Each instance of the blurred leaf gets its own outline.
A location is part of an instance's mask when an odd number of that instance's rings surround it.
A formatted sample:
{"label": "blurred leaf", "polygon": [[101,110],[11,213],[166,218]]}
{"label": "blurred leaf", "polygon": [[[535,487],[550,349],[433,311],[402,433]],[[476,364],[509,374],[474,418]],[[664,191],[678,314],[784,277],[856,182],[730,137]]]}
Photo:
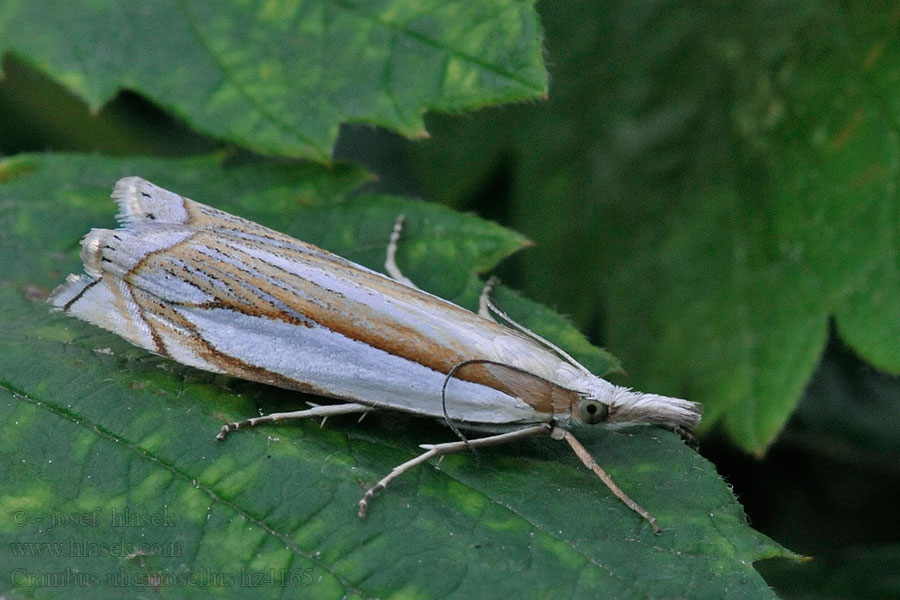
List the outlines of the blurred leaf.
{"label": "blurred leaf", "polygon": [[200,131],[241,144],[260,153],[327,160],[341,121],[381,124],[408,136],[427,136],[421,116],[428,109],[452,111],[544,96],[547,88],[538,20],[530,1],[496,0],[475,3],[463,2],[389,0],[369,2],[311,0],[304,2],[126,1],[58,2],[9,0],[0,7],[0,52],[10,51],[55,78],[98,110],[122,88],[130,89],[175,112]]}
{"label": "blurred leaf", "polygon": [[721,2],[625,2],[602,4],[542,3],[549,55],[554,56],[554,88],[549,104],[481,114],[483,118],[460,121],[434,119],[435,141],[424,146],[417,165],[436,196],[471,193],[487,170],[462,163],[454,170],[452,158],[470,155],[502,164],[505,156],[517,156],[512,173],[512,221],[537,244],[522,256],[523,278],[514,282],[535,298],[561,308],[583,326],[597,322],[638,388],[703,402],[707,429],[719,422],[745,451],[764,452],[795,408],[825,346],[829,317],[834,317],[841,337],[866,360],[885,371],[900,373],[900,206],[894,197],[900,166],[897,129],[900,101],[894,78],[900,51],[896,8],[889,3]]}
{"label": "blurred leaf", "polygon": [[9,155],[26,152],[57,151],[97,152],[106,155],[148,155],[189,156],[213,152],[224,146],[222,141],[209,138],[189,129],[185,123],[134,93],[126,92],[117,95],[98,111],[89,110],[84,101],[32,66],[7,53],[0,63],[0,145],[0,154]]}
{"label": "blurred leaf", "polygon": [[831,555],[800,564],[786,561],[768,561],[761,566],[767,579],[774,585],[785,600],[886,600],[900,597],[900,547],[896,545],[850,548]]}
{"label": "blurred leaf", "polygon": [[[398,198],[345,196],[366,174],[348,166],[247,165],[223,168],[216,156],[176,161],[48,155],[20,157],[0,163],[0,303],[8,317],[0,325],[0,572],[17,574],[0,585],[26,597],[69,597],[73,585],[48,587],[47,572],[82,578],[94,598],[119,598],[124,585],[160,597],[283,597],[286,591],[317,597],[476,597],[491,589],[491,595],[596,597],[721,598],[773,598],[772,592],[752,568],[752,561],[790,553],[747,526],[745,514],[713,467],[671,433],[650,428],[578,432],[619,485],[657,515],[664,530],[659,536],[617,500],[559,444],[541,439],[446,459],[438,468],[422,467],[398,481],[374,502],[368,520],[358,520],[354,509],[364,487],[418,452],[417,444],[450,439],[448,430],[429,420],[379,412],[364,420],[332,418],[325,429],[311,421],[249,430],[218,444],[213,436],[224,421],[297,406],[298,394],[200,372],[151,355],[97,328],[49,311],[39,297],[71,271],[80,271],[77,239],[92,226],[112,226],[114,206],[107,196],[116,177],[138,173],[179,192],[298,235],[376,268],[382,260],[387,235],[399,209],[409,218],[398,258],[407,275],[430,290],[471,303],[477,298],[476,275],[525,243],[521,237],[492,224],[436,206]],[[127,514],[154,521],[116,527],[112,521]],[[561,327],[559,340],[577,341],[574,332]],[[84,545],[97,549],[92,555],[72,554]]]}

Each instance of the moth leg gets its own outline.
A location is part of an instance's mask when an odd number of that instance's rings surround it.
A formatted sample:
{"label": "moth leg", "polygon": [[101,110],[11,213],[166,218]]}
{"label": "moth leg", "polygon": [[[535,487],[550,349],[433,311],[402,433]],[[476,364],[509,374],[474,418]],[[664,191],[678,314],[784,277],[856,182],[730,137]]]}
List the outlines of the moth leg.
{"label": "moth leg", "polygon": [[425,444],[419,446],[427,451],[418,456],[393,468],[391,472],[380,480],[366,492],[358,504],[359,508],[358,514],[360,518],[365,518],[369,503],[373,497],[393,480],[414,467],[434,457],[464,451],[470,448],[500,444],[515,440],[542,434],[549,434],[553,428],[550,424],[542,424],[501,434],[465,441],[444,443],[435,445]]}
{"label": "moth leg", "polygon": [[494,287],[499,283],[499,279],[494,276],[490,276],[486,282],[481,292],[479,299],[479,305],[478,314],[483,317],[497,322],[491,310],[492,303],[490,299],[490,295]]}
{"label": "moth leg", "polygon": [[551,435],[554,439],[566,441],[586,467],[591,470],[599,477],[615,496],[628,507],[650,523],[654,533],[659,534],[661,530],[655,517],[633,500],[615,484],[609,475],[601,468],[583,445],[568,431],[559,427],[553,427]]}
{"label": "moth leg", "polygon": [[271,423],[291,419],[326,417],[335,415],[365,413],[375,409],[369,406],[353,403],[315,406],[309,409],[289,412],[273,413],[237,422],[232,422],[224,425],[216,436],[217,440],[222,441],[231,432],[244,427],[252,427],[260,424]]}
{"label": "moth leg", "polygon": [[419,289],[410,279],[404,276],[397,265],[395,260],[400,236],[403,228],[403,224],[405,219],[404,215],[398,215],[394,224],[387,248],[385,264],[385,270],[390,277],[414,289]]}
{"label": "moth leg", "polygon": [[691,431],[681,426],[672,424],[660,424],[656,426],[662,429],[667,430],[679,435],[683,442],[695,451],[699,451],[699,443],[698,441]]}

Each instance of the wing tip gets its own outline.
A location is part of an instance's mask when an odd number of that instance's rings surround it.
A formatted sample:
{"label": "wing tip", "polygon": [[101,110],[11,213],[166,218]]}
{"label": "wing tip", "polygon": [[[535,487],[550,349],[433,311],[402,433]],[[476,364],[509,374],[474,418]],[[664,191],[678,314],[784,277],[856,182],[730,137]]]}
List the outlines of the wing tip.
{"label": "wing tip", "polygon": [[46,301],[54,311],[67,311],[70,304],[96,279],[87,275],[83,275],[69,274],[64,283],[56,287],[49,295]]}
{"label": "wing tip", "polygon": [[120,179],[115,185],[111,197],[116,201],[119,209],[116,219],[122,225],[126,226],[140,222],[152,221],[176,224],[186,223],[188,217],[183,197],[158,186],[138,176],[131,176]]}
{"label": "wing tip", "polygon": [[146,219],[146,213],[142,210],[140,202],[140,196],[143,188],[151,184],[143,178],[135,176],[129,176],[118,180],[115,185],[111,195],[118,205],[119,211],[116,218],[119,223],[126,225],[135,221]]}

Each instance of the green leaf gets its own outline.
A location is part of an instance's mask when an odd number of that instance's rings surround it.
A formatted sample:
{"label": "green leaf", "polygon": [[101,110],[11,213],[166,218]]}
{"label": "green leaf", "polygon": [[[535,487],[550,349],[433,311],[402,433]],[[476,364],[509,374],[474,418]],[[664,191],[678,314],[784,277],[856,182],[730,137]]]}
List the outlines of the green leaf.
{"label": "green leaf", "polygon": [[[417,163],[435,196],[455,204],[483,181],[491,159],[509,169],[502,157],[512,155],[512,221],[537,244],[520,258],[524,276],[517,283],[531,296],[568,312],[581,326],[596,324],[639,388],[703,402],[705,428],[720,424],[743,449],[760,454],[775,439],[797,404],[823,351],[831,318],[842,338],[862,357],[885,372],[900,373],[900,208],[895,193],[900,167],[897,127],[900,102],[893,75],[900,50],[894,40],[894,7],[856,1],[849,4],[789,2],[773,12],[745,2],[664,4],[629,1],[606,5],[558,2],[541,5],[556,85],[549,104],[487,113],[460,122],[434,120],[435,142],[425,145]],[[451,158],[471,155],[483,162],[477,168]],[[583,290],[597,289],[601,301]]]}
{"label": "green leaf", "polygon": [[89,103],[96,112],[121,89],[130,89],[179,115],[196,129],[264,153],[327,161],[341,122],[351,121],[381,125],[415,138],[428,136],[421,116],[428,109],[451,111],[546,96],[547,76],[542,62],[540,28],[531,1],[495,0],[484,2],[405,1],[359,2],[348,1],[252,2],[108,0],[60,3],[28,0],[11,0],[0,6],[0,52],[12,52],[46,72]]}
{"label": "green leaf", "polygon": [[[447,458],[437,467],[423,466],[399,479],[377,497],[365,521],[354,512],[364,488],[419,451],[417,444],[453,439],[448,429],[433,421],[377,411],[358,424],[354,418],[332,418],[324,428],[311,421],[240,431],[219,444],[213,437],[225,421],[298,406],[303,395],[201,372],[151,355],[96,327],[49,311],[40,294],[80,268],[77,239],[91,227],[112,226],[114,207],[107,194],[117,177],[136,173],[194,198],[295,234],[378,268],[395,215],[402,210],[408,220],[398,260],[412,280],[473,307],[477,297],[476,274],[525,244],[524,239],[495,225],[433,205],[391,197],[346,195],[366,174],[354,168],[262,164],[225,167],[217,156],[175,161],[46,155],[20,157],[0,163],[0,303],[6,316],[0,323],[0,570],[11,575],[0,586],[24,597],[61,597],[80,584],[95,598],[119,598],[125,586],[161,597],[430,597],[466,598],[485,594],[524,597],[634,597],[773,598],[773,594],[752,568],[752,561],[790,553],[748,527],[743,511],[713,467],[671,433],[651,428],[577,433],[621,487],[657,516],[664,530],[659,536],[620,502],[560,444],[544,438]],[[552,339],[575,351],[586,343],[563,326]],[[550,312],[528,304],[535,320]],[[497,299],[502,307],[510,294],[501,291]]]}

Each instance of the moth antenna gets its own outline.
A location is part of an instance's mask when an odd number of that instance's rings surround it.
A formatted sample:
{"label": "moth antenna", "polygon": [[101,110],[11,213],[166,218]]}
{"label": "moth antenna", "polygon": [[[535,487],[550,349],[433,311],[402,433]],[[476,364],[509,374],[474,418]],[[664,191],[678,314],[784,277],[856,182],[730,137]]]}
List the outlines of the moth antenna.
{"label": "moth antenna", "polygon": [[492,364],[501,366],[505,368],[537,377],[529,372],[525,370],[488,359],[469,359],[457,363],[450,369],[445,377],[441,390],[442,410],[445,422],[451,429],[463,442],[468,443],[467,439],[453,423],[448,415],[446,401],[446,390],[449,382],[458,371],[468,366],[479,364]]}
{"label": "moth antenna", "polygon": [[453,423],[450,419],[447,411],[446,396],[446,390],[450,380],[457,371],[466,366],[480,362],[480,359],[463,361],[454,365],[448,372],[442,385],[441,394],[442,409],[444,420],[446,424],[469,449],[468,440],[462,433]]}

